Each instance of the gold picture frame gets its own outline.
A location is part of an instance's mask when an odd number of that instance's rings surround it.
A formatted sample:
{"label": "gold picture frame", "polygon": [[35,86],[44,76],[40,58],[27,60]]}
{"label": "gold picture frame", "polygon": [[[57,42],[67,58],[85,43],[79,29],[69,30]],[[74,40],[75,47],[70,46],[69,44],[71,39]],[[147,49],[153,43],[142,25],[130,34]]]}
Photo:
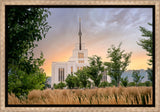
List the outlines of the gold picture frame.
{"label": "gold picture frame", "polygon": [[[0,111],[3,112],[12,112],[12,111],[16,112],[20,112],[43,111],[48,112],[53,111],[60,112],[58,111],[77,112],[83,111],[98,112],[112,112],[116,111],[121,112],[129,112],[127,111],[134,112],[132,111],[141,112],[159,112],[160,110],[160,86],[159,88],[160,82],[160,33],[160,1],[158,0],[1,0],[0,3]],[[5,107],[5,6],[7,5],[123,5],[154,5],[155,7],[155,107],[115,107],[66,107],[17,107]]]}

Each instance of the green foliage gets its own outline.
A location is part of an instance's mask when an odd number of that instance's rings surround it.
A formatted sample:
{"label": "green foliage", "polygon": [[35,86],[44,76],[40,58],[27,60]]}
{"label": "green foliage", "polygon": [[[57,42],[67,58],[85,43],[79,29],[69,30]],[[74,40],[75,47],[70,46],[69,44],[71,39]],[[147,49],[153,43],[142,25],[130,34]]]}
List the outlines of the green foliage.
{"label": "green foliage", "polygon": [[[137,85],[138,86],[148,86],[146,87],[152,86],[152,82],[151,81],[147,81],[143,83],[139,82]],[[128,86],[136,86],[136,83],[137,82],[132,82],[128,83]]]}
{"label": "green foliage", "polygon": [[90,65],[88,68],[88,71],[87,71],[89,75],[89,77],[93,80],[96,87],[98,87],[100,83],[100,81],[102,78],[102,72],[104,71],[104,67],[101,65],[103,64],[101,60],[101,57],[95,55],[91,57],[89,57],[89,61]]}
{"label": "green foliage", "polygon": [[121,78],[121,82],[122,86],[126,87],[127,86],[129,81],[128,82],[128,77],[126,76],[125,78]]}
{"label": "green foliage", "polygon": [[108,82],[104,81],[100,83],[99,87],[106,87],[111,85],[108,83]]}
{"label": "green foliage", "polygon": [[134,82],[130,82],[129,81],[128,86],[136,86],[136,83]]}
{"label": "green foliage", "polygon": [[112,85],[116,85],[117,84],[115,80],[113,79],[112,78],[111,83]]}
{"label": "green foliage", "polygon": [[[18,63],[21,58],[25,53],[30,54],[27,52],[38,45],[33,42],[41,40],[45,36],[48,31],[50,27],[46,21],[47,18],[49,13],[50,13],[47,9],[39,8],[31,8],[17,7],[13,7],[15,8],[9,7],[11,8],[8,8],[7,16],[8,28],[7,26],[8,35],[7,39],[8,51],[8,62],[11,63]],[[32,51],[31,53],[33,53]],[[14,58],[14,62],[13,60]]]}
{"label": "green foliage", "polygon": [[83,67],[83,69],[82,70],[78,70],[75,74],[77,77],[81,88],[85,87],[86,88],[87,86],[91,86],[86,84],[90,83],[89,82],[88,77],[89,79],[88,72],[87,74],[88,68],[87,67]]}
{"label": "green foliage", "polygon": [[142,82],[138,83],[137,87],[138,86],[148,86],[146,87],[152,86],[152,82],[151,81],[147,81],[143,83]]}
{"label": "green foliage", "polygon": [[62,89],[67,86],[66,85],[66,84],[62,82],[61,82],[57,84],[52,85],[54,86],[54,89]]}
{"label": "green foliage", "polygon": [[[153,35],[152,31],[150,31],[145,28],[140,26],[140,31],[142,32],[142,36],[144,37],[148,37],[147,38],[139,40],[140,41],[136,43],[141,46],[143,46],[141,47],[147,51],[147,55],[150,56],[151,56],[151,57],[148,63],[150,65],[152,65],[153,59],[152,61],[153,52],[152,54],[153,50],[152,52],[153,48]],[[153,25],[149,23],[148,23],[151,27]]]}
{"label": "green foliage", "polygon": [[45,36],[50,28],[50,27],[46,21],[47,18],[50,13],[47,9],[41,8],[37,8],[17,7],[8,7],[7,14],[7,36],[7,50],[8,78],[8,92],[12,92],[16,94],[16,96],[24,95],[28,94],[28,92],[34,89],[43,89],[45,85],[46,75],[42,69],[40,68],[43,64],[45,60],[42,53],[41,52],[40,58],[34,58],[34,56],[33,49],[38,46],[36,43],[37,42],[43,38],[45,38]]}
{"label": "green foliage", "polygon": [[12,67],[12,71],[8,73],[8,92],[11,93],[11,92],[15,93],[16,96],[19,97],[22,95],[25,95],[26,96],[29,92],[30,91],[34,89],[42,89],[46,86],[44,84],[46,80],[45,81],[46,77],[45,79],[46,76],[42,69],[38,69],[38,67],[36,72],[31,74],[27,74],[27,73],[21,70],[18,69],[20,68],[14,67],[14,70]]}
{"label": "green foliage", "polygon": [[145,81],[144,84],[145,82],[145,86],[150,87],[148,86],[152,86],[152,82],[150,81]]}
{"label": "green foliage", "polygon": [[110,87],[111,87],[115,86],[111,83],[108,83],[109,88]]}
{"label": "green foliage", "polygon": [[136,84],[137,87],[138,83],[142,82],[140,81],[145,77],[140,75],[140,71],[138,70],[134,70],[132,73],[133,80]]}
{"label": "green foliage", "polygon": [[112,80],[116,81],[115,82],[115,85],[118,86],[119,86],[122,73],[125,71],[130,62],[131,52],[129,53],[125,53],[125,51],[120,48],[122,43],[120,43],[117,49],[113,44],[111,47],[112,48],[109,48],[107,52],[108,52],[108,58],[110,58],[110,62],[106,62],[103,64],[107,67],[106,71],[107,69],[107,75],[111,76]]}
{"label": "green foliage", "polygon": [[[142,32],[142,36],[144,37],[146,37],[140,40],[138,40],[140,41],[136,43],[141,46],[142,46],[143,49],[147,51],[147,55],[151,57],[150,58],[148,61],[148,65],[152,66],[151,67],[150,69],[149,67],[147,73],[148,71],[148,79],[151,81],[153,81],[152,67],[153,63],[153,32],[148,30],[148,29],[145,28],[140,26],[140,31]],[[148,25],[152,26],[152,24],[148,23]]]}
{"label": "green foliage", "polygon": [[91,88],[92,83],[89,81],[87,83],[87,88]]}
{"label": "green foliage", "polygon": [[136,85],[138,86],[146,86],[146,84],[145,83],[141,83],[141,82]]}
{"label": "green foliage", "polygon": [[153,76],[152,69],[148,68],[147,72],[148,74],[148,81],[149,79],[152,83],[153,79]]}
{"label": "green foliage", "polygon": [[71,89],[77,87],[84,88],[88,88],[86,87],[90,88],[91,86],[91,82],[89,81],[88,68],[89,67],[83,67],[83,69],[82,70],[78,70],[78,71],[74,73],[76,75],[70,74],[68,75],[65,81],[66,81],[66,83],[69,89],[70,88]]}
{"label": "green foliage", "polygon": [[51,86],[52,85],[48,84],[48,79],[51,78],[47,76],[46,78],[45,85],[44,89],[49,88],[51,88]]}
{"label": "green foliage", "polygon": [[72,74],[69,74],[66,79],[65,81],[67,86],[68,86],[69,89],[71,89],[75,87],[79,87],[79,81],[77,77]]}

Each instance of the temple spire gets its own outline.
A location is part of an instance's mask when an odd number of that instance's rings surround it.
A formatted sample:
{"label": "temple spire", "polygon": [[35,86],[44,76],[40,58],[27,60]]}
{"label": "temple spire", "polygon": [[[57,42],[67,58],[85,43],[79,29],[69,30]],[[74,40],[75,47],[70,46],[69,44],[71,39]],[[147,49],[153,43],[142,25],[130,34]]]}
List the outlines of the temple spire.
{"label": "temple spire", "polygon": [[79,31],[78,36],[79,34],[79,50],[81,50],[81,38],[82,34],[81,29],[81,18],[79,18]]}

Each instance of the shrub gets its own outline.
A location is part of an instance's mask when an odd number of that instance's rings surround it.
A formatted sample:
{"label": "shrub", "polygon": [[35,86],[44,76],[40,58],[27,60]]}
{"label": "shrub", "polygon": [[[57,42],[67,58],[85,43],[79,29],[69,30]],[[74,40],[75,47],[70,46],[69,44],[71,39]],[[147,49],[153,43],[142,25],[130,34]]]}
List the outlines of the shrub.
{"label": "shrub", "polygon": [[152,82],[151,81],[148,81],[144,82],[147,87],[152,86]]}
{"label": "shrub", "polygon": [[66,79],[65,81],[67,86],[68,86],[69,89],[71,89],[75,87],[79,87],[80,83],[79,85],[79,81],[77,77],[72,74],[69,74]]}
{"label": "shrub", "polygon": [[137,87],[138,86],[146,86],[146,84],[144,83],[138,83]]}
{"label": "shrub", "polygon": [[109,83],[105,81],[103,82],[101,82],[99,86],[100,87],[105,87],[109,86]]}
{"label": "shrub", "polygon": [[77,70],[79,71],[75,72],[75,76],[77,77],[78,81],[76,82],[80,82],[79,83],[80,88],[86,88],[88,86],[89,80],[88,81],[89,77],[87,71],[88,68],[87,67],[83,67],[83,69],[81,70]]}
{"label": "shrub", "polygon": [[121,85],[125,87],[127,86],[129,81],[128,82],[128,77],[126,76],[125,78],[121,78]]}
{"label": "shrub", "polygon": [[[142,83],[141,82],[144,77],[145,76],[141,76],[140,71],[141,70],[133,70],[132,74],[133,80],[136,84],[137,87],[139,84],[140,83]],[[142,84],[140,84],[140,85],[141,85]]]}
{"label": "shrub", "polygon": [[55,84],[53,85],[55,89],[62,89],[67,86],[66,85],[66,84],[62,82],[61,82],[57,84]]}
{"label": "shrub", "polygon": [[131,82],[127,85],[130,86],[136,86],[136,83],[135,82]]}

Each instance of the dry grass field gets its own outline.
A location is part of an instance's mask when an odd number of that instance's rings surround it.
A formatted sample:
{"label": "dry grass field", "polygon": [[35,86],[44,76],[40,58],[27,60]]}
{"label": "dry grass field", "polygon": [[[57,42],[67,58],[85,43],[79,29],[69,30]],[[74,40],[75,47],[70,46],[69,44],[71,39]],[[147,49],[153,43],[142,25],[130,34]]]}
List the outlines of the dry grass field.
{"label": "dry grass field", "polygon": [[64,89],[60,90],[60,89],[53,90],[47,89],[42,91],[40,90],[34,90],[29,93],[27,99],[23,99],[19,100],[14,94],[8,94],[8,104],[134,104],[146,104],[144,105],[152,104],[153,95],[152,91],[152,87],[111,87],[107,87],[105,88],[87,89],[82,90],[78,89]]}

